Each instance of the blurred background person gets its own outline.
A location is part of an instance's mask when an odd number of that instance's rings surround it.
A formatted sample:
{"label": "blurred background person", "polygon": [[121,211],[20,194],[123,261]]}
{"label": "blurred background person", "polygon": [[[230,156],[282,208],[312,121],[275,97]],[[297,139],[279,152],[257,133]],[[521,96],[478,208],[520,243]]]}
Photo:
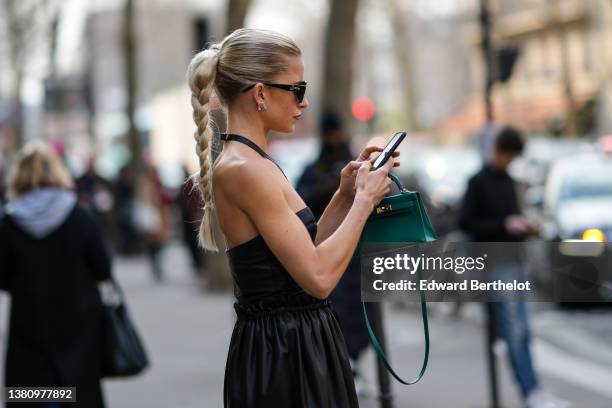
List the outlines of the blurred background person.
{"label": "blurred background person", "polygon": [[350,145],[341,120],[337,114],[331,111],[326,111],[322,117],[320,125],[320,152],[318,158],[312,163],[306,167],[297,184],[296,190],[312,210],[318,220],[331,200],[339,185],[339,177],[342,169],[352,158]]}
{"label": "blurred background person", "polygon": [[132,218],[137,230],[142,236],[150,262],[152,272],[154,279],[158,282],[162,280],[164,276],[161,257],[164,246],[169,239],[171,234],[171,217],[169,207],[172,199],[166,192],[161,182],[155,165],[147,159],[146,170],[138,179],[135,194]]}
{"label": "blurred background person", "polygon": [[[528,237],[539,233],[539,226],[530,223],[521,214],[514,181],[507,171],[512,161],[522,153],[524,146],[523,138],[519,131],[509,126],[498,131],[491,154],[482,169],[470,179],[460,212],[459,226],[476,242],[520,242]],[[488,318],[492,320],[497,330],[507,346],[511,366],[527,408],[565,408],[570,406],[569,402],[560,399],[541,390],[538,377],[534,368],[531,351],[529,323],[525,301],[510,301],[508,302],[490,302],[487,306]],[[497,254],[496,259],[488,264],[489,276],[509,282],[524,277],[518,259],[510,250],[502,254]]]}
{"label": "blurred background person", "polygon": [[111,215],[114,204],[110,184],[101,176],[96,172],[96,163],[94,157],[90,157],[88,161],[85,172],[77,178],[75,183],[79,204],[89,211],[94,217],[108,237],[110,236],[112,222]]}
{"label": "blurred background person", "polygon": [[[9,179],[9,200],[5,215],[0,222],[0,287],[11,295],[11,302],[8,343],[6,354],[5,386],[55,386],[77,386],[77,401],[69,406],[91,408],[104,406],[100,380],[101,345],[103,309],[96,282],[111,278],[111,261],[97,225],[92,216],[78,204],[70,175],[59,159],[47,145],[38,143],[26,146],[18,156]],[[43,404],[39,406],[64,406]]]}
{"label": "blurred background person", "polygon": [[113,187],[115,220],[117,224],[118,233],[116,245],[121,254],[133,254],[138,252],[141,248],[141,243],[139,239],[139,234],[133,221],[134,209],[135,179],[133,166],[128,164],[120,168],[117,180]]}
{"label": "blurred background person", "polygon": [[[320,152],[318,158],[312,163],[306,167],[298,182],[296,189],[305,202],[318,220],[339,187],[340,173],[343,167],[352,160],[352,156],[349,140],[340,117],[335,113],[328,110],[322,116],[320,126]],[[359,357],[369,344],[369,338],[363,318],[361,308],[361,293],[360,264],[358,255],[354,253],[346,270],[330,297],[332,301],[346,341],[348,353],[358,395],[364,396],[368,394],[367,388],[359,371],[358,364]]]}

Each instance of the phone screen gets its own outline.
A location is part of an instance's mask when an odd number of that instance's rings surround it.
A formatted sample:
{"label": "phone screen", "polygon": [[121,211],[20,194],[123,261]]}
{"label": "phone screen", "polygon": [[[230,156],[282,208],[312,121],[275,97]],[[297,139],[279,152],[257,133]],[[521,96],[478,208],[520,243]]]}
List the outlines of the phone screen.
{"label": "phone screen", "polygon": [[388,159],[393,153],[395,151],[406,135],[406,132],[397,132],[385,147],[383,151],[377,158],[372,166],[372,170],[376,170],[385,164]]}

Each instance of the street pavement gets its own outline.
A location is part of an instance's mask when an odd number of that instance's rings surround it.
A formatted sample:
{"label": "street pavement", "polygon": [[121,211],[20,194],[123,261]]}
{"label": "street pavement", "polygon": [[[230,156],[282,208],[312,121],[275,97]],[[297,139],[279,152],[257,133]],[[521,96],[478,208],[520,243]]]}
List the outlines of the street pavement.
{"label": "street pavement", "polygon": [[[235,316],[232,308],[233,298],[231,293],[212,294],[205,292],[189,266],[187,254],[183,247],[174,244],[164,249],[163,260],[165,274],[163,283],[155,282],[145,257],[115,258],[114,270],[126,293],[129,310],[149,352],[151,365],[146,372],[135,378],[103,381],[108,407],[186,408],[221,407],[225,359]],[[592,311],[561,312],[547,305],[531,304],[534,310],[532,322],[534,358],[544,389],[573,402],[573,408],[612,408],[612,344],[609,336],[612,331],[612,309]],[[393,381],[394,407],[423,407],[488,408],[488,385],[484,347],[483,321],[478,304],[465,305],[460,320],[444,310],[445,305],[431,304],[430,309],[431,350],[429,367],[424,379],[416,385],[405,386]],[[385,304],[385,323],[392,365],[404,378],[411,379],[420,369],[423,347],[422,328],[418,309]],[[496,345],[502,408],[521,407],[520,399],[505,354],[502,342]],[[360,362],[365,380],[366,395],[360,398],[361,408],[379,407],[376,397],[375,353],[369,349]],[[5,348],[7,297],[3,295],[0,303],[2,339]]]}

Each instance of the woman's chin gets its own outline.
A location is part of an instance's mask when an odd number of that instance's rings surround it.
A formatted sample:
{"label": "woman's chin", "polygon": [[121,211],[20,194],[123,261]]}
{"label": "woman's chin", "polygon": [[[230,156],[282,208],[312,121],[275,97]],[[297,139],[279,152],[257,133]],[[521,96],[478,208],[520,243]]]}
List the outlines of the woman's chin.
{"label": "woman's chin", "polygon": [[274,131],[281,133],[291,134],[292,133],[295,131],[295,124],[289,124],[289,125],[285,127],[274,129]]}

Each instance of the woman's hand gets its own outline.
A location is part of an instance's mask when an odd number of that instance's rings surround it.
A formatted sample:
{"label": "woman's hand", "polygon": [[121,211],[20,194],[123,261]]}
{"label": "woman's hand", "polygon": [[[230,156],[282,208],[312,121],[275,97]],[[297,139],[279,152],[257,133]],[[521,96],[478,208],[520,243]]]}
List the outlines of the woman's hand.
{"label": "woman's hand", "polygon": [[[354,198],[356,191],[355,185],[357,173],[358,170],[364,162],[369,160],[372,164],[378,155],[372,158],[369,157],[376,152],[382,152],[385,148],[377,146],[369,146],[364,148],[357,159],[348,163],[341,171],[341,177],[339,191],[340,194],[352,200]],[[397,151],[393,153],[392,158],[394,159],[399,156],[399,152]],[[395,161],[393,167],[398,167],[400,163]]]}
{"label": "woman's hand", "polygon": [[394,159],[390,158],[384,165],[377,170],[371,171],[372,164],[368,161],[362,162],[357,172],[355,187],[356,189],[356,193],[355,200],[363,200],[372,206],[372,208],[378,204],[390,191],[392,182],[388,175],[389,171],[395,166]]}

